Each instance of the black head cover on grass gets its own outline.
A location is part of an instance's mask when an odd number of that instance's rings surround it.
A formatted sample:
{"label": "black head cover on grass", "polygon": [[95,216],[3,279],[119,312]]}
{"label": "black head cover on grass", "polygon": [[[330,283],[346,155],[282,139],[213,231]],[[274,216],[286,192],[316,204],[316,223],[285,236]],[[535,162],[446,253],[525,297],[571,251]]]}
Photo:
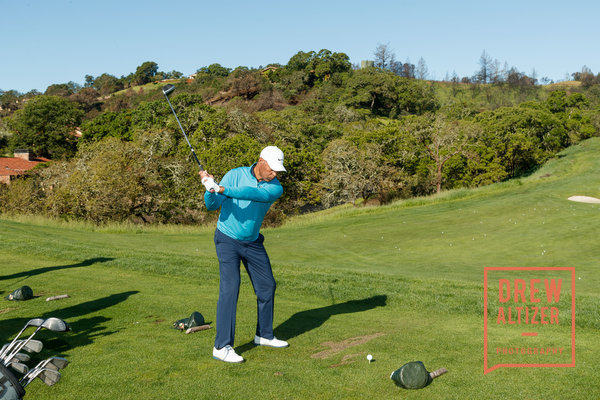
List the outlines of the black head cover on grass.
{"label": "black head cover on grass", "polygon": [[447,372],[446,368],[441,368],[433,372],[428,372],[421,360],[407,363],[392,373],[390,377],[398,386],[407,389],[419,389],[428,386],[433,380],[435,378]]}
{"label": "black head cover on grass", "polygon": [[196,311],[191,314],[189,318],[181,319],[173,323],[173,329],[185,330],[189,328],[199,326],[204,324],[205,320],[202,314]]}
{"label": "black head cover on grass", "polygon": [[15,290],[5,297],[6,299],[11,301],[15,300],[19,300],[19,301],[31,299],[33,298],[33,293],[32,289],[28,286],[22,286],[22,287]]}

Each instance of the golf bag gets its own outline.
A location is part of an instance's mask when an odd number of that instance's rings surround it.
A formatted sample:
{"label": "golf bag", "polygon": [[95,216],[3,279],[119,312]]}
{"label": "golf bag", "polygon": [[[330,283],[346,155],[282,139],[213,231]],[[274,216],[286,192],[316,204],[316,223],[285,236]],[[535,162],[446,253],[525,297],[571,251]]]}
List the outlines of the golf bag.
{"label": "golf bag", "polygon": [[25,394],[25,390],[24,389],[14,375],[0,362],[0,400],[21,400]]}

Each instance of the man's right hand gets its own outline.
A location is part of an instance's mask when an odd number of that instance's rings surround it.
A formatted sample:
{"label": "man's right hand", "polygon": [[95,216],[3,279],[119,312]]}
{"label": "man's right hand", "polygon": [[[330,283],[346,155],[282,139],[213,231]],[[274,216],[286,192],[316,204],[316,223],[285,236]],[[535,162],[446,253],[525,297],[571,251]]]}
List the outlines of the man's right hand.
{"label": "man's right hand", "polygon": [[206,171],[205,170],[201,170],[197,173],[201,176],[202,180],[205,178],[209,178],[207,177],[213,178],[213,176]]}

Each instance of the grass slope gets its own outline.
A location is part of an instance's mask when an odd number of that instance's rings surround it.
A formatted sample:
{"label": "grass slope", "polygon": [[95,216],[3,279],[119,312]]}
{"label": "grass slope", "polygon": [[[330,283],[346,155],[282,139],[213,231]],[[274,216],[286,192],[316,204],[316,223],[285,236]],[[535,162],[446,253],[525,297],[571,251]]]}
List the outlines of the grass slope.
{"label": "grass slope", "polygon": [[[278,285],[275,323],[277,336],[291,341],[290,349],[256,348],[251,343],[256,319],[255,300],[248,278],[244,276],[239,300],[235,348],[248,360],[244,365],[228,365],[210,359],[214,330],[187,335],[169,329],[172,322],[198,310],[214,325],[219,272],[210,228],[143,228],[115,226],[102,227],[29,218],[0,219],[0,295],[26,284],[40,297],[26,302],[4,302],[0,310],[0,343],[9,342],[29,318],[54,315],[66,319],[75,331],[65,335],[39,332],[47,347],[38,358],[59,354],[72,360],[56,387],[46,387],[38,381],[28,387],[28,397],[39,399],[183,398],[315,399],[380,398],[439,399],[562,399],[587,399],[600,397],[600,385],[595,372],[600,324],[597,266],[597,227],[600,222],[599,206],[566,201],[570,195],[600,196],[600,139],[591,139],[565,151],[530,177],[478,189],[454,191],[377,208],[344,207],[298,218],[280,228],[264,230]],[[483,375],[483,267],[576,267],[576,368],[505,368]],[[395,387],[388,377],[392,371],[411,360],[422,360],[430,370],[445,366],[450,372],[423,390],[409,391]],[[46,296],[68,293],[69,299],[45,303]],[[567,321],[556,333],[556,342],[571,331]],[[376,361],[368,365],[365,356],[370,353]]]}

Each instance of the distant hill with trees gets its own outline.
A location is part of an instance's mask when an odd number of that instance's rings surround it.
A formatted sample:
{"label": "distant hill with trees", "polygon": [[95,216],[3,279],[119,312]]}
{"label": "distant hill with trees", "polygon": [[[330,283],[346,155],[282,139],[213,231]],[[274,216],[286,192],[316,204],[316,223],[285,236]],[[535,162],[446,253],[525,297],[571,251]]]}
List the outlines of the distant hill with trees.
{"label": "distant hill with trees", "polygon": [[[199,223],[214,217],[205,212],[195,164],[160,88],[169,81],[177,87],[170,100],[206,169],[219,178],[232,167],[252,164],[263,146],[274,143],[285,151],[287,172],[280,177],[286,191],[268,216],[269,223],[278,224],[288,215],[316,210],[344,203],[380,203],[462,187],[477,187],[530,173],[562,149],[600,133],[600,79],[585,67],[573,75],[574,81],[556,83],[524,74],[482,53],[478,70],[470,77],[451,76],[443,81],[427,80],[427,66],[422,58],[416,65],[398,60],[386,44],[375,49],[373,65],[363,68],[351,64],[347,54],[325,50],[296,53],[285,65],[273,64],[258,68],[239,67],[232,69],[217,64],[201,67],[190,78],[177,71],[161,72],[156,62],[144,62],[130,75],[119,78],[106,73],[96,77],[87,75],[83,87],[73,82],[50,85],[44,93],[0,92],[0,151],[9,157],[16,148],[30,148],[35,155],[53,159],[50,163],[0,189],[1,212],[33,213],[101,222],[130,220],[138,222]],[[79,127],[82,137],[73,134]]]}

